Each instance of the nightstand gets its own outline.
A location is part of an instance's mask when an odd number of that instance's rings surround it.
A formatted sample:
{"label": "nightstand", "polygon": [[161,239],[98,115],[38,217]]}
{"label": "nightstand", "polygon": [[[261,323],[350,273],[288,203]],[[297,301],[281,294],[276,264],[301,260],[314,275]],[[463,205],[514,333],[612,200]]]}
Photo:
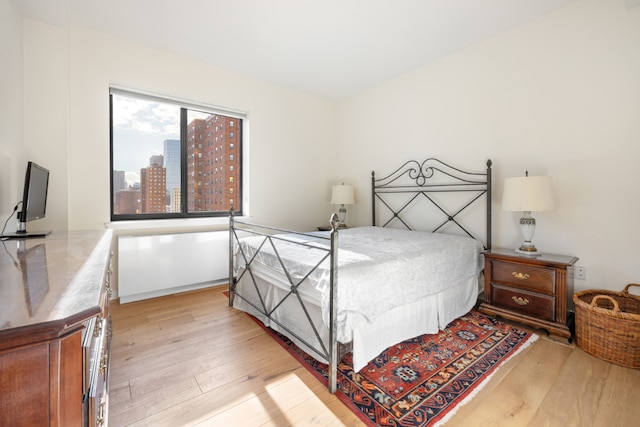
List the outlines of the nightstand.
{"label": "nightstand", "polygon": [[[327,226],[329,225],[325,226],[319,226],[317,227],[317,231],[330,231],[332,230],[331,226]],[[349,227],[339,227],[338,230],[343,230]]]}
{"label": "nightstand", "polygon": [[571,333],[567,323],[568,304],[573,294],[573,266],[578,258],[570,256],[547,254],[541,254],[535,257],[520,255],[511,249],[491,249],[483,253],[485,258],[484,281],[484,302],[480,304],[479,310],[487,315],[498,316],[546,330],[550,338],[567,343],[571,341]]}

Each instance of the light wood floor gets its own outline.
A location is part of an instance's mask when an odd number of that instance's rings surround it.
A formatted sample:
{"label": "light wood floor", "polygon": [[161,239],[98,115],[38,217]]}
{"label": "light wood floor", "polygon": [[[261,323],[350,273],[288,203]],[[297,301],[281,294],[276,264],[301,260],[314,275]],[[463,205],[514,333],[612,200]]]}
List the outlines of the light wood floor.
{"label": "light wood floor", "polygon": [[[348,409],[246,315],[229,308],[221,287],[122,305],[112,300],[113,336],[110,381],[109,426],[306,426],[359,426],[363,424]],[[446,426],[640,426],[640,371],[620,367],[598,360],[575,347],[559,344],[542,338],[500,368],[487,385],[469,403],[462,405]]]}

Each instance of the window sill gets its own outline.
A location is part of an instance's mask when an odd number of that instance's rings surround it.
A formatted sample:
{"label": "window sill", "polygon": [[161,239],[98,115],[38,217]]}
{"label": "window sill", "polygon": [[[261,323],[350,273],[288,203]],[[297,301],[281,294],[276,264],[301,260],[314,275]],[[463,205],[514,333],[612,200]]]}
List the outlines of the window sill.
{"label": "window sill", "polygon": [[[116,231],[129,232],[138,232],[159,234],[164,233],[177,233],[207,231],[228,230],[229,221],[229,217],[216,217],[214,218],[202,218],[146,220],[124,221],[114,221],[106,223],[106,228]],[[244,219],[244,217],[236,217]]]}

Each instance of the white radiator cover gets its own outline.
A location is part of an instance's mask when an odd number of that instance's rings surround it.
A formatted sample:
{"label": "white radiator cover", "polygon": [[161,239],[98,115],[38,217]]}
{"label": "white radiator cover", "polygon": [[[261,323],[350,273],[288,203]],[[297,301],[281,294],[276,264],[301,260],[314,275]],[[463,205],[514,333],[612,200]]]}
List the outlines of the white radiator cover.
{"label": "white radiator cover", "polygon": [[201,288],[228,281],[228,269],[229,233],[225,231],[207,232],[152,235],[122,235],[118,237],[118,294],[121,303],[129,302]]}

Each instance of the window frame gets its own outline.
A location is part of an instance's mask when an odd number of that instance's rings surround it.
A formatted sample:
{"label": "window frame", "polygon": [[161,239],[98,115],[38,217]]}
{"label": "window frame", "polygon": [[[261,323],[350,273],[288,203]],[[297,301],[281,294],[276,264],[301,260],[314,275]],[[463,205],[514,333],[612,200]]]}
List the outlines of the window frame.
{"label": "window frame", "polygon": [[[239,182],[236,186],[233,199],[236,206],[240,200],[240,210],[233,206],[234,215],[241,216],[246,212],[247,199],[246,194],[246,169],[244,163],[244,151],[247,144],[245,136],[248,128],[248,120],[246,112],[167,96],[126,88],[111,86],[109,90],[109,107],[110,157],[109,161],[110,167],[110,222],[183,219],[194,218],[220,218],[229,216],[229,210],[219,211],[188,211],[188,114],[189,110],[207,113],[234,118],[234,151],[238,161],[237,164],[240,169],[238,176]],[[148,101],[174,105],[180,108],[180,166],[181,170],[180,197],[181,212],[168,212],[129,214],[114,214],[115,197],[114,186],[114,149],[113,94]]]}

